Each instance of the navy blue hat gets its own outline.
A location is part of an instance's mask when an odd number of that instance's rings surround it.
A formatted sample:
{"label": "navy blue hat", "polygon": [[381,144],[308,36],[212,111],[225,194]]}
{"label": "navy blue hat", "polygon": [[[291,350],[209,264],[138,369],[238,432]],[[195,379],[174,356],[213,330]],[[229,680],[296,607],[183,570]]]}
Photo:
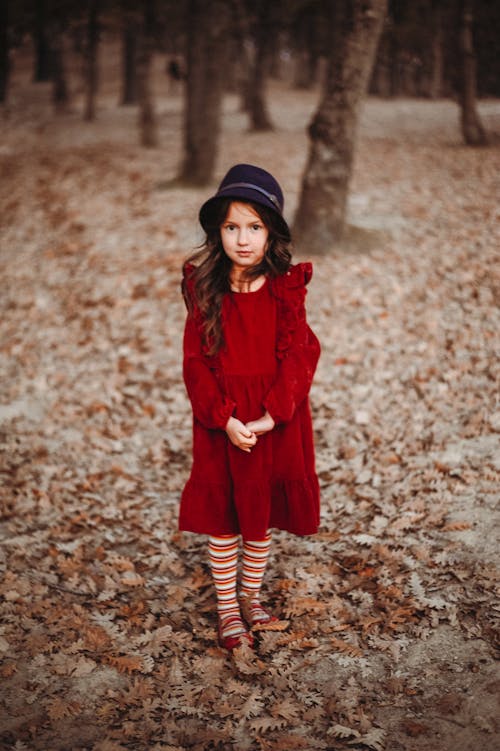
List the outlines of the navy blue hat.
{"label": "navy blue hat", "polygon": [[216,201],[223,198],[238,199],[262,205],[274,211],[278,218],[281,226],[281,230],[286,237],[290,239],[290,231],[283,216],[284,200],[283,193],[279,184],[271,174],[263,169],[253,165],[245,164],[238,164],[231,167],[221,182],[216,194],[206,201],[202,206],[199,213],[199,221],[206,232],[210,225],[210,213]]}

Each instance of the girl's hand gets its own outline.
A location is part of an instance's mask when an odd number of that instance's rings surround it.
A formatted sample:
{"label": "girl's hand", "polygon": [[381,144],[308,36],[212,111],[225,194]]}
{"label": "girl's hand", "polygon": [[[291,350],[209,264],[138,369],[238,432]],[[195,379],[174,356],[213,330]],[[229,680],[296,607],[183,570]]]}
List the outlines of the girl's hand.
{"label": "girl's hand", "polygon": [[228,421],[225,429],[231,443],[245,452],[250,452],[252,447],[256,444],[257,440],[256,434],[245,426],[241,421],[236,418],[231,416]]}
{"label": "girl's hand", "polygon": [[267,410],[264,415],[258,419],[246,423],[246,428],[251,431],[257,436],[261,435],[272,430],[275,425],[275,421]]}

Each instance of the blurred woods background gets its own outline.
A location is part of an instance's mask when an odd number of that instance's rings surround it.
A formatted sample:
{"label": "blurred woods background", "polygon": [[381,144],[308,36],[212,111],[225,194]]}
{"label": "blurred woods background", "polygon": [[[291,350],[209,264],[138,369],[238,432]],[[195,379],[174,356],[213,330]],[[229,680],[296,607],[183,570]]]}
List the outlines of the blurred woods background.
{"label": "blurred woods background", "polygon": [[359,103],[366,92],[383,97],[454,98],[457,102],[458,119],[465,143],[477,146],[489,141],[476,107],[477,98],[500,95],[500,60],[497,47],[500,24],[500,5],[494,0],[291,0],[92,0],[0,0],[0,100],[8,108],[10,75],[19,54],[32,48],[33,82],[52,82],[52,99],[56,115],[70,111],[77,97],[85,121],[98,117],[100,67],[111,43],[121,45],[121,85],[116,94],[116,106],[137,106],[140,142],[146,147],[159,146],[158,131],[151,75],[155,58],[162,56],[165,67],[165,87],[184,89],[184,137],[177,184],[203,186],[213,180],[224,93],[238,93],[251,130],[260,131],[281,126],[272,122],[267,105],[266,83],[272,76],[300,90],[315,87],[322,92],[318,107],[309,127],[310,146],[294,228],[297,240],[306,235],[311,252],[321,252],[342,236],[345,225],[347,197],[352,168]]}

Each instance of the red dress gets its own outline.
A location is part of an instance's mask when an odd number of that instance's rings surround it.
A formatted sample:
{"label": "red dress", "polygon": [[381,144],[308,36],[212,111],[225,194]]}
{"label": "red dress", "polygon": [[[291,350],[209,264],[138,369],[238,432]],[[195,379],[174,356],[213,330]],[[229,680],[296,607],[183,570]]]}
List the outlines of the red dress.
{"label": "red dress", "polygon": [[[179,521],[179,529],[218,536],[241,533],[246,540],[262,540],[269,528],[278,528],[300,535],[316,533],[319,522],[319,486],[315,469],[312,425],[308,396],[320,351],[319,342],[307,323],[305,309],[305,286],[313,275],[310,262],[294,265],[284,276],[266,280],[263,286],[255,292],[225,294],[222,307],[222,321],[225,345],[216,356],[208,356],[203,345],[200,313],[197,309],[187,318],[184,336],[184,379],[193,410],[193,462],[190,476],[182,494]],[[225,431],[225,426],[231,414],[244,422],[260,418],[267,409],[275,421],[275,429],[259,437],[250,454],[230,443]],[[193,289],[189,266],[185,273],[188,295]]]}

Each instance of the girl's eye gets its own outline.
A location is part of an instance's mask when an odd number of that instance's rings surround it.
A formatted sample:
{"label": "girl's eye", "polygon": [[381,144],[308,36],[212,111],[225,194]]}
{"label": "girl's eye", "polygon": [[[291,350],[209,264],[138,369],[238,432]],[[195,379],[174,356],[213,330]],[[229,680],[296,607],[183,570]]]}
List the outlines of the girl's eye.
{"label": "girl's eye", "polygon": [[233,225],[227,225],[226,224],[225,229],[231,231],[235,229],[235,226]]}
{"label": "girl's eye", "polygon": [[261,229],[261,225],[259,224],[254,224],[252,227],[253,230],[256,231],[260,230]]}

